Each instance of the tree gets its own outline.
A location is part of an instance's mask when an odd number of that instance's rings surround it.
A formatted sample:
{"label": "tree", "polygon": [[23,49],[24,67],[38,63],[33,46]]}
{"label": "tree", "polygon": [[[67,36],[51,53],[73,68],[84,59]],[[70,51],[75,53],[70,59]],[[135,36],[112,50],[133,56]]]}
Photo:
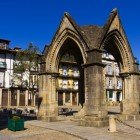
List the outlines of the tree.
{"label": "tree", "polygon": [[13,76],[14,75],[12,83],[16,86],[19,86],[27,88],[29,90],[30,88],[34,88],[34,87],[37,83],[37,79],[36,81],[36,82],[35,82],[31,80],[31,75],[33,71],[36,75],[38,70],[39,60],[40,56],[38,47],[37,47],[31,43],[30,43],[28,47],[27,49],[26,47],[26,49],[22,51],[20,50],[16,51],[15,59],[14,64],[14,72]]}

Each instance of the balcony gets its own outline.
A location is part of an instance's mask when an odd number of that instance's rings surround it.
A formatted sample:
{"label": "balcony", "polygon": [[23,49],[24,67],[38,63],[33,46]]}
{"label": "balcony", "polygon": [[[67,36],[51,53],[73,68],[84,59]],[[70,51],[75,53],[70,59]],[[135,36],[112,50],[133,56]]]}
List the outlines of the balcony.
{"label": "balcony", "polygon": [[0,62],[0,68],[2,69],[6,69],[6,62]]}
{"label": "balcony", "polygon": [[106,88],[109,89],[115,89],[115,85],[107,85]]}
{"label": "balcony", "polygon": [[66,87],[57,87],[57,90],[60,91],[70,91],[68,92],[73,91],[78,91],[78,88],[74,88]]}

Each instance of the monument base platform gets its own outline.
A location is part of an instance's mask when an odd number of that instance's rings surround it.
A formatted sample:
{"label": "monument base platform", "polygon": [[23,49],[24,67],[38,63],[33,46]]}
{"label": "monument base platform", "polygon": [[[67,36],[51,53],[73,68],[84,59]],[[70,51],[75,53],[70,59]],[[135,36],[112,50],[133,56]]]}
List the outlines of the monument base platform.
{"label": "monument base platform", "polygon": [[79,124],[80,126],[95,127],[100,127],[109,126],[109,117],[107,116],[102,117],[96,116],[84,116],[84,118],[80,120],[79,119]]}
{"label": "monument base platform", "polygon": [[57,117],[55,116],[43,116],[41,117],[37,117],[37,120],[40,120],[48,122],[53,122],[57,121]]}
{"label": "monument base platform", "polygon": [[130,115],[126,114],[119,114],[121,115],[117,115],[116,118],[118,118],[123,121],[133,121],[140,120],[140,114],[134,115],[132,115],[128,114]]}

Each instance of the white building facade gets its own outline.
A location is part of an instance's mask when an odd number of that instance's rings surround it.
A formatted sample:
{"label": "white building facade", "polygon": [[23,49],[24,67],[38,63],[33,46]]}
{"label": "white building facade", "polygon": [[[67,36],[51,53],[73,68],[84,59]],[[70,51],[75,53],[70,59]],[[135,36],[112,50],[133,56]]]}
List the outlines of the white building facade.
{"label": "white building facade", "polygon": [[102,62],[106,65],[105,68],[105,72],[104,70],[105,75],[105,79],[106,93],[106,97],[107,101],[113,101],[114,103],[117,102],[115,103],[122,101],[122,97],[123,99],[122,94],[123,96],[122,91],[122,78],[121,78],[119,73],[120,73],[119,67],[114,57],[112,56],[114,55],[112,55],[106,51],[104,51],[102,57]]}
{"label": "white building facade", "polygon": [[[17,108],[32,107],[36,107],[37,105],[38,87],[38,82],[37,84],[38,79],[37,72],[38,74],[38,69],[32,70],[30,72],[27,76],[27,74],[22,77],[20,73],[17,74],[15,70],[14,69],[14,65],[16,61],[17,61],[15,56],[18,50],[19,51],[21,50],[18,48],[11,49],[9,46],[10,41],[8,40],[0,39],[0,107],[3,108]],[[30,82],[30,87],[27,87],[26,83],[25,82],[27,81],[28,86]],[[20,80],[17,78],[22,78],[23,80],[21,83]],[[15,76],[15,72],[17,76],[19,77]]]}

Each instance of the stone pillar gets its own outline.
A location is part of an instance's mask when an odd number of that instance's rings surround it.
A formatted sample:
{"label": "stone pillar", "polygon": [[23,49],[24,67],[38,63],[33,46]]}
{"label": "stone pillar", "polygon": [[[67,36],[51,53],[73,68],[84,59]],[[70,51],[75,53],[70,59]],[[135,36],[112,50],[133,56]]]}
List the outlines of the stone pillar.
{"label": "stone pillar", "polygon": [[63,92],[63,105],[65,105],[65,92]]}
{"label": "stone pillar", "polygon": [[36,95],[34,93],[34,103],[33,103],[35,107],[36,98]]}
{"label": "stone pillar", "polygon": [[2,89],[0,89],[0,108],[2,105]]}
{"label": "stone pillar", "polygon": [[34,98],[35,96],[32,90],[31,94],[31,98],[32,98],[31,102],[31,106],[34,106]]}
{"label": "stone pillar", "polygon": [[117,132],[116,129],[116,119],[114,115],[110,115],[109,118],[109,132]]}
{"label": "stone pillar", "polygon": [[25,93],[25,106],[28,106],[28,90],[26,90]]}
{"label": "stone pillar", "polygon": [[11,105],[11,90],[8,90],[8,107],[12,106]]}
{"label": "stone pillar", "polygon": [[79,93],[77,91],[77,105],[78,107],[79,99]]}
{"label": "stone pillar", "polygon": [[85,113],[86,115],[84,120],[80,122],[80,125],[91,126],[101,127],[104,126],[108,125],[108,120],[109,122],[107,115],[106,98],[105,92],[104,87],[105,89],[104,82],[105,78],[103,74],[103,70],[105,65],[102,64],[102,57],[101,59],[102,52],[99,50],[95,49],[88,52],[88,63],[84,65],[84,66],[86,70],[86,91],[87,97],[85,105]]}
{"label": "stone pillar", "polygon": [[91,68],[91,66],[87,68],[89,74],[87,79],[88,81],[88,85],[86,85],[88,88],[88,97],[87,101],[88,100],[86,104],[87,112],[86,110],[87,114],[88,115],[98,115],[99,113],[100,112],[103,116],[107,114],[105,103],[106,101],[105,96],[103,90],[104,86],[103,88],[103,81],[102,68],[103,70],[102,66],[95,65],[93,66]]}
{"label": "stone pillar", "polygon": [[73,99],[72,100],[72,95],[73,95],[71,91],[70,93],[70,105],[72,105]]}
{"label": "stone pillar", "polygon": [[19,107],[20,103],[20,90],[17,90],[17,107]]}
{"label": "stone pillar", "polygon": [[135,73],[124,73],[122,74],[123,78],[123,90],[124,94],[122,95],[124,95],[122,103],[123,110],[122,114],[127,115],[125,116],[138,115],[139,113],[139,105],[140,101],[139,94],[140,90],[139,83],[139,75]]}
{"label": "stone pillar", "polygon": [[38,104],[39,110],[38,115],[38,119],[41,119],[47,121],[55,121],[57,120],[58,112],[58,103],[56,96],[57,96],[56,91],[56,80],[55,73],[44,73],[46,74],[42,73],[44,74],[40,74],[39,81],[39,106]]}

